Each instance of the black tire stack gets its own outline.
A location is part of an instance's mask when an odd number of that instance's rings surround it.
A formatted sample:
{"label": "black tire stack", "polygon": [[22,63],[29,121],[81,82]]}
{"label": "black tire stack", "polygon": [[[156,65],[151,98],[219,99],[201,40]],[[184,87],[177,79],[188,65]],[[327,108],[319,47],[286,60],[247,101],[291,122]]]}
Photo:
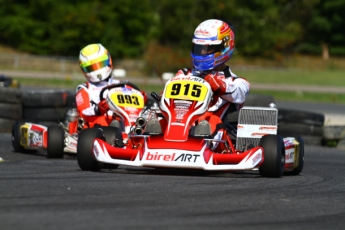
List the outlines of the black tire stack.
{"label": "black tire stack", "polygon": [[[272,103],[275,103],[275,100],[273,96],[256,94],[249,94],[246,99],[244,106],[249,106],[266,107],[270,107],[268,106]],[[229,113],[225,119],[225,121],[230,123],[232,124],[236,124],[238,120],[239,112],[239,111]]]}
{"label": "black tire stack", "polygon": [[38,121],[42,124],[56,124],[60,122],[64,121],[66,111],[74,102],[75,94],[69,91],[63,90],[53,90],[46,89],[42,90],[31,90],[23,91],[22,99],[23,113],[23,119],[28,120]]}
{"label": "black tire stack", "polygon": [[22,113],[23,115],[22,104],[22,91],[18,89],[0,87],[0,132],[11,132],[13,126],[15,121],[23,118]]}
{"label": "black tire stack", "polygon": [[302,111],[296,110],[279,108],[278,113],[278,135],[285,137],[289,137],[287,136],[293,137],[296,135],[300,135],[304,141],[305,144],[312,145],[322,145],[323,135],[323,129],[325,118],[324,114],[317,113],[313,112]]}
{"label": "black tire stack", "polygon": [[75,93],[67,90],[48,90],[44,89],[30,90],[26,90],[1,87],[0,90],[0,132],[11,132],[13,126],[15,121],[20,120],[41,124],[47,126],[57,124],[64,119],[67,109],[75,104]]}

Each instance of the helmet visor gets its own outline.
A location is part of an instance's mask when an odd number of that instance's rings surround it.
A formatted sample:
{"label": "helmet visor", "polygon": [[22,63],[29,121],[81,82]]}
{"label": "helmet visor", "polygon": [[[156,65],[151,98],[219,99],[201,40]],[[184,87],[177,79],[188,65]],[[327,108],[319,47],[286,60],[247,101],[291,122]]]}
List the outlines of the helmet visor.
{"label": "helmet visor", "polygon": [[81,69],[86,73],[89,73],[103,68],[111,65],[111,60],[108,55],[109,54],[104,54],[104,55],[100,57],[93,60],[88,61],[80,64]]}
{"label": "helmet visor", "polygon": [[192,47],[192,53],[195,55],[208,55],[220,52],[222,51],[223,44],[208,45],[200,44],[194,44],[193,42]]}

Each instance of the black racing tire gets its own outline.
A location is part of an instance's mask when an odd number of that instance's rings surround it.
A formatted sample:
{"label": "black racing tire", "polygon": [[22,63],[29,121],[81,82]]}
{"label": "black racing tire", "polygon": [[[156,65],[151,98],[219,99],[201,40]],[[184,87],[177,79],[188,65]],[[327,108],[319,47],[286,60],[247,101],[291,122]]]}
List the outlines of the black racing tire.
{"label": "black racing tire", "polygon": [[296,134],[295,138],[299,143],[299,148],[298,161],[298,165],[293,171],[285,173],[288,175],[298,175],[302,172],[304,165],[304,141],[301,136],[297,135]]}
{"label": "black racing tire", "polygon": [[13,126],[15,122],[16,121],[12,119],[0,118],[0,132],[7,133],[11,133],[13,128]]}
{"label": "black racing tire", "polygon": [[44,89],[40,90],[29,90],[23,91],[22,98],[22,104],[24,108],[33,107],[37,108],[38,107],[66,107],[69,103],[70,98],[73,93],[72,91],[60,90],[47,89]]}
{"label": "black racing tire", "polygon": [[25,122],[21,120],[16,120],[14,124],[12,130],[12,146],[15,152],[25,152],[26,150],[22,145],[21,147],[20,141],[21,137],[20,132],[20,128]]}
{"label": "black racing tire", "polygon": [[4,103],[19,104],[21,105],[22,101],[22,94],[23,94],[22,90],[18,89],[6,88],[0,87],[0,102]]}
{"label": "black racing tire", "polygon": [[[304,111],[289,109],[279,108],[278,111],[278,119],[279,123],[283,122],[290,123],[297,123],[306,125],[317,126],[322,127],[324,124],[325,118],[324,114],[312,112]],[[294,133],[298,133],[300,132],[296,132]]]}
{"label": "black racing tire", "polygon": [[274,97],[269,95],[253,94],[249,94],[246,99],[244,106],[253,106],[266,107],[270,107],[268,106],[272,103],[275,103],[275,99]]}
{"label": "black racing tire", "polygon": [[96,160],[93,154],[93,147],[94,141],[92,141],[96,138],[100,138],[104,139],[102,129],[97,127],[98,128],[91,128],[85,129],[81,131],[78,138],[77,149],[77,158],[78,164],[80,168],[81,169],[85,171],[97,171],[101,170],[102,166],[102,164]]}
{"label": "black racing tire", "polygon": [[23,107],[23,118],[26,119],[36,119],[39,121],[54,121],[56,122],[63,121],[66,113],[66,108],[62,107],[47,107],[43,108],[37,107]]}
{"label": "black racing tire", "polygon": [[259,144],[263,149],[264,158],[264,162],[263,163],[259,169],[259,171],[262,177],[267,177],[278,178],[282,176],[284,172],[285,160],[285,156],[284,145],[282,137],[277,135],[266,135],[261,138]]}
{"label": "black racing tire", "polygon": [[288,122],[280,121],[278,125],[278,134],[281,135],[280,133],[282,133],[292,135],[298,133],[301,135],[305,135],[321,137],[323,136],[323,126],[319,126],[310,124],[304,124],[292,122]]}
{"label": "black racing tire", "polygon": [[11,137],[12,141],[12,146],[14,150],[14,152],[25,153],[30,153],[35,152],[38,150],[32,149],[25,149],[20,143],[21,136],[20,129],[23,124],[25,124],[25,121],[21,120],[16,120],[14,124],[12,129],[12,133]]}
{"label": "black racing tire", "polygon": [[47,158],[63,158],[64,154],[64,146],[65,132],[61,126],[56,125],[54,126],[49,126],[47,136],[48,136],[47,149]]}
{"label": "black racing tire", "polygon": [[21,119],[22,117],[22,105],[18,104],[4,103],[0,103],[0,118],[17,119]]}

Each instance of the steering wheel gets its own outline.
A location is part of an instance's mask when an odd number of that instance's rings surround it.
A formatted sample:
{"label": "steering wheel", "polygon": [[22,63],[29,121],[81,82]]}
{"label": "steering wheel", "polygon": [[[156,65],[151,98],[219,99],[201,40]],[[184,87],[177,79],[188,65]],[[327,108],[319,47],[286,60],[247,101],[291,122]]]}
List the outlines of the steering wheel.
{"label": "steering wheel", "polygon": [[123,81],[123,82],[112,84],[105,87],[101,90],[100,95],[100,101],[104,100],[103,93],[104,95],[105,90],[108,90],[114,88],[120,87],[124,87],[126,85],[131,87],[139,91],[141,90],[134,84],[128,81]]}

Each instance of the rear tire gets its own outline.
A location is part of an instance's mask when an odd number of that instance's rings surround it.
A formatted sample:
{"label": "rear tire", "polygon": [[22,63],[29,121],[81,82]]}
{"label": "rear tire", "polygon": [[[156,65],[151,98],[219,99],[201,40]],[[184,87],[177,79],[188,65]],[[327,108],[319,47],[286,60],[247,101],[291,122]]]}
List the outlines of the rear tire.
{"label": "rear tire", "polygon": [[65,133],[62,127],[60,126],[52,126],[48,127],[48,132],[47,137],[48,135],[47,150],[47,157],[50,158],[63,158],[64,152],[64,145]]}
{"label": "rear tire", "polygon": [[285,160],[285,156],[284,145],[282,137],[277,135],[267,135],[262,137],[259,143],[259,147],[260,146],[263,148],[264,152],[264,161],[262,165],[259,169],[260,173],[262,177],[271,177],[278,178],[282,176],[284,172]]}
{"label": "rear tire", "polygon": [[93,154],[93,149],[94,139],[97,138],[104,138],[103,135],[103,131],[99,128],[89,128],[81,131],[78,138],[77,149],[77,158],[78,164],[81,169],[85,171],[97,171],[101,170],[101,168],[102,164],[96,160]]}
{"label": "rear tire", "polygon": [[13,126],[12,133],[12,145],[15,152],[26,153],[33,153],[37,152],[37,149],[25,149],[20,143],[21,136],[21,132],[20,130],[21,126],[25,124],[26,122],[23,120],[18,120],[17,122],[16,120]]}
{"label": "rear tire", "polygon": [[21,120],[16,120],[14,124],[12,130],[12,145],[15,152],[19,152],[23,153],[28,151],[22,146],[21,146],[20,142],[21,136],[20,129],[23,124],[25,124],[25,122]]}
{"label": "rear tire", "polygon": [[303,139],[299,136],[295,136],[296,141],[300,142],[299,143],[299,150],[298,165],[293,171],[289,172],[286,173],[289,175],[298,175],[302,172],[304,164],[304,143]]}

